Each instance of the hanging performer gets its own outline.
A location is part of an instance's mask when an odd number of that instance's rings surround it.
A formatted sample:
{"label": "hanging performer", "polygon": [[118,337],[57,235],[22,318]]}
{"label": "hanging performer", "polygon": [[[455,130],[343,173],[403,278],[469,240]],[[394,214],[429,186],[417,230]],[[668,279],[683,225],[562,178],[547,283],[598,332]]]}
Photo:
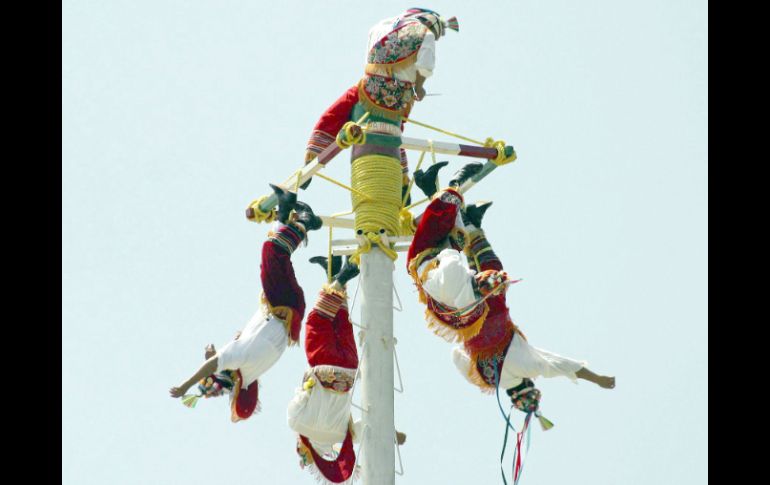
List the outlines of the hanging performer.
{"label": "hanging performer", "polygon": [[[359,363],[358,355],[347,305],[346,283],[359,274],[359,267],[348,259],[343,266],[341,257],[333,256],[332,264],[333,283],[323,286],[317,301],[306,322],[305,350],[310,368],[304,375],[302,386],[289,404],[287,412],[288,424],[298,435],[297,451],[300,457],[302,467],[308,467],[320,480],[332,483],[343,483],[350,480],[355,469],[356,458],[352,445],[360,440],[360,423],[353,423],[351,416],[352,389]],[[327,257],[319,256],[309,259],[327,269]],[[397,432],[396,440],[399,445],[405,442],[406,437],[403,433]],[[335,445],[342,445],[336,453]]]}
{"label": "hanging performer", "polygon": [[[359,274],[358,266],[349,261],[340,269],[341,257],[334,257],[332,272],[335,276],[332,283],[323,287],[317,301],[306,322],[305,350],[310,369],[305,372],[302,385],[288,406],[287,416],[289,425],[298,435],[297,451],[303,468],[307,466],[319,479],[334,483],[348,482],[353,475],[356,459],[353,447],[354,433],[351,415],[352,389],[359,363],[357,350],[347,306],[346,283]],[[315,257],[310,260],[321,264],[326,272],[327,257]],[[334,457],[333,445],[342,443],[339,453]]]}
{"label": "hanging performer", "polygon": [[425,95],[424,82],[432,74],[435,67],[435,42],[445,34],[447,29],[460,31],[456,18],[442,19],[438,13],[425,9],[411,8],[399,16],[383,20],[370,29],[367,47],[365,74],[358,84],[349,89],[325,111],[314,127],[306,148],[305,164],[311,162],[320,152],[333,143],[345,123],[358,120],[366,113],[370,114],[365,124],[368,134],[387,135],[379,140],[380,146],[354,146],[354,150],[362,151],[355,157],[368,153],[380,153],[401,160],[404,186],[408,185],[408,165],[405,152],[400,149],[400,138],[403,128],[402,118],[408,116],[414,102],[422,100]]}
{"label": "hanging performer", "polygon": [[426,319],[437,334],[463,345],[453,351],[453,361],[468,381],[491,393],[499,386],[513,394],[526,378],[562,376],[585,379],[604,388],[614,388],[615,377],[600,376],[587,369],[584,363],[533,347],[511,320],[505,294],[507,287],[513,283],[487,240],[481,227],[482,218],[491,203],[465,207],[463,198],[458,189],[467,180],[481,170],[482,164],[474,162],[463,167],[450,182],[448,189],[438,192],[437,173],[447,162],[441,162],[415,174],[415,182],[432,200],[419,222],[408,256],[408,269],[420,292],[420,298],[427,304]]}
{"label": "hanging performer", "polygon": [[[211,344],[205,348],[205,362],[196,373],[179,386],[170,388],[171,398],[182,398],[186,406],[193,407],[199,397],[214,397],[229,392],[231,405],[231,418],[233,422],[249,418],[258,408],[258,378],[275,364],[287,347],[298,343],[305,310],[304,294],[296,280],[290,256],[306,238],[306,232],[319,229],[322,223],[309,206],[296,200],[296,195],[272,184],[279,201],[275,223],[262,249],[261,278],[263,290],[262,307],[230,342],[218,351]],[[197,382],[199,391],[198,395],[184,395]]]}

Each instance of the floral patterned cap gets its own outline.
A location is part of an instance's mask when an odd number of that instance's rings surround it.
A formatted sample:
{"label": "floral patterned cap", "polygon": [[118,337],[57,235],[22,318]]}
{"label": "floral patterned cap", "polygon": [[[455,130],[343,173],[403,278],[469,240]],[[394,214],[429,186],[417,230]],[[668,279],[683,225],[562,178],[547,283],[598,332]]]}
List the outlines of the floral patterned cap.
{"label": "floral patterned cap", "polygon": [[508,389],[506,392],[510,397],[513,404],[516,409],[525,413],[530,413],[538,411],[541,397],[541,392],[534,386],[534,382],[530,379],[526,378],[518,386]]}

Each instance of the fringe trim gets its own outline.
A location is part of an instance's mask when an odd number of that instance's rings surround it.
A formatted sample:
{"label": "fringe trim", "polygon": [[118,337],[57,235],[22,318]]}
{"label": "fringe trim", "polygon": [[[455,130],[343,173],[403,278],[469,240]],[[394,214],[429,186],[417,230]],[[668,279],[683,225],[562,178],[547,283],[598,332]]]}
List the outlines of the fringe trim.
{"label": "fringe trim", "polygon": [[459,328],[453,326],[442,320],[430,309],[426,309],[425,316],[429,329],[438,336],[451,343],[462,343],[473,338],[479,334],[481,330],[489,312],[489,307],[484,303],[484,309],[482,315],[470,325]]}
{"label": "fringe trim", "polygon": [[[236,377],[233,384],[233,391],[231,391],[230,401],[231,413],[231,422],[235,423],[249,418],[242,418],[238,415],[236,410],[237,400],[240,394],[242,378],[239,370],[235,375]],[[249,417],[259,414],[262,410],[261,402],[258,398],[255,409]],[[261,384],[258,380],[254,382],[258,385],[258,392],[262,388]]]}
{"label": "fringe trim", "polygon": [[467,375],[472,384],[478,387],[482,393],[487,394],[493,394],[495,391],[495,386],[490,385],[479,373],[474,360]]}
{"label": "fringe trim", "polygon": [[[431,309],[426,309],[425,314],[426,321],[430,330],[440,337],[449,342],[464,342],[478,335],[489,312],[489,306],[484,302],[480,302],[485,306],[482,315],[475,321],[471,324],[460,328],[455,327],[442,320]],[[428,248],[417,255],[410,261],[408,270],[418,290],[418,301],[424,304],[428,304],[428,298],[422,286],[422,279],[418,272],[419,267],[427,257],[434,256],[435,248]],[[433,264],[429,264],[423,272],[422,276],[427,277],[428,271],[438,266],[438,260],[434,260]]]}
{"label": "fringe trim", "polygon": [[327,479],[320,471],[314,463],[310,463],[304,467],[312,475],[316,482],[322,485],[351,485],[360,479],[360,467],[357,463],[352,474],[350,478],[343,482],[333,482]]}
{"label": "fringe trim", "polygon": [[[349,478],[342,482],[334,482],[325,477],[316,465],[312,454],[308,446],[302,440],[299,435],[297,438],[297,453],[301,460],[300,467],[307,470],[315,479],[319,484],[326,485],[350,485],[354,482],[360,480],[360,466],[358,463],[358,458],[355,454],[355,449],[353,453],[355,461],[353,472]],[[349,432],[353,438],[352,423],[352,416],[349,423]]]}
{"label": "fringe trim", "polygon": [[[426,258],[431,257],[436,257],[438,253],[437,248],[427,248],[414,256],[408,265],[408,271],[420,292],[420,301],[427,304],[427,300],[423,294],[422,281],[417,271]],[[437,266],[433,266],[429,269],[433,269]],[[423,271],[424,276],[428,274]]]}
{"label": "fringe trim", "polygon": [[506,337],[502,341],[502,343],[489,348],[474,352],[470,352],[471,367],[470,367],[467,375],[470,381],[479,388],[484,394],[490,394],[495,392],[495,386],[489,384],[479,372],[476,363],[478,359],[486,359],[504,352],[509,348],[515,335],[518,335],[526,341],[526,338],[517,326],[509,319],[508,321],[510,324],[506,333]]}
{"label": "fringe trim", "polygon": [[328,284],[324,284],[322,288],[322,291],[331,295],[333,295],[338,296],[346,300],[347,298],[347,294],[345,290],[339,290],[332,287],[332,285]]}

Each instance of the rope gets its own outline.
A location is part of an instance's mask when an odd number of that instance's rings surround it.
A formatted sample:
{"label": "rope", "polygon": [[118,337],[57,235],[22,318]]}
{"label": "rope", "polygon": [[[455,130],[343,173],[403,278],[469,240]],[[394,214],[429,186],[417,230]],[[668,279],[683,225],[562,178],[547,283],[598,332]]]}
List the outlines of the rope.
{"label": "rope", "polygon": [[270,197],[266,195],[261,197],[250,204],[248,208],[252,209],[254,213],[254,218],[252,219],[256,222],[271,222],[275,220],[276,215],[276,211],[272,209],[268,212],[263,211],[259,206],[266,201]]}
{"label": "rope", "polygon": [[[407,190],[404,195],[402,201],[402,207],[404,207],[408,198],[414,183],[414,177],[412,177],[409,182]],[[424,159],[426,152],[421,152],[419,160],[414,172],[418,171],[420,168]],[[432,147],[432,141],[431,143],[431,149]]]}
{"label": "rope", "polygon": [[328,283],[332,283],[332,264],[333,258],[332,251],[332,247],[333,227],[329,225],[329,239],[328,244],[327,267],[327,279]]}
{"label": "rope", "polygon": [[[360,128],[357,124],[351,121],[345,123],[335,139],[336,144],[342,149],[346,149],[355,144],[362,144],[366,143],[366,132]],[[359,134],[354,136],[353,132],[353,128],[359,128]],[[362,118],[366,117],[369,114],[367,112]]]}
{"label": "rope", "polygon": [[436,127],[411,119],[404,117],[403,116],[403,120],[438,132],[461,139],[468,141],[481,146],[485,146],[485,142],[481,142],[458,134]]}
{"label": "rope", "polygon": [[[461,316],[487,300],[489,298],[497,295],[504,291],[509,286],[513,284],[518,283],[521,279],[517,280],[511,280],[507,281],[495,288],[490,292],[482,297],[475,300],[475,301],[464,307],[447,312],[442,312],[434,310],[433,311],[436,315],[443,316]],[[418,288],[423,291],[422,284],[417,284]]]}
{"label": "rope", "polygon": [[397,355],[396,345],[398,341],[394,338],[394,342],[393,351],[395,363],[399,384],[400,389],[394,386],[394,390],[402,394],[404,393],[404,388],[403,381],[401,373],[400,366]]}
{"label": "rope", "polygon": [[417,206],[429,201],[431,199],[429,198],[425,198],[421,200],[410,205],[411,206],[406,207],[406,209],[411,209]]}
{"label": "rope", "polygon": [[320,172],[315,174],[317,176],[332,183],[353,193],[357,193],[361,197],[365,198],[369,198],[369,196],[362,192],[361,192],[354,188],[348,186],[332,178],[322,174]]}
{"label": "rope", "polygon": [[356,122],[356,124],[360,125],[361,124],[370,116],[370,112],[366,111]]}
{"label": "rope", "polygon": [[360,265],[360,256],[371,251],[372,246],[376,244],[391,260],[395,261],[397,258],[397,252],[392,249],[389,245],[383,243],[380,234],[369,232],[365,232],[362,245],[350,256],[350,260],[355,264]]}
{"label": "rope", "polygon": [[[407,207],[405,205],[414,183],[414,177],[412,177],[409,182],[407,189],[402,199],[399,217],[400,223],[400,235],[413,235],[415,231],[414,224],[414,218],[410,211],[410,209],[428,200],[428,197],[417,203],[412,204]],[[433,165],[436,163],[436,155],[433,143],[433,140],[428,140],[432,158]],[[419,160],[414,172],[420,170],[426,152],[421,152]]]}
{"label": "rope", "polygon": [[431,153],[432,159],[432,164],[437,164],[434,143],[432,139],[429,139],[428,142]]}
{"label": "rope", "polygon": [[299,193],[298,192],[300,185],[302,169],[299,169],[296,173],[296,180],[294,190],[295,193]]}
{"label": "rope", "polygon": [[414,218],[410,211],[406,207],[401,207],[399,214],[399,222],[400,228],[399,235],[413,235],[415,232]]}
{"label": "rope", "polygon": [[352,206],[355,216],[355,226],[356,232],[363,236],[362,245],[350,258],[355,262],[359,261],[360,254],[369,252],[374,244],[378,245],[393,261],[397,258],[397,254],[390,246],[382,241],[381,234],[397,236],[401,233],[399,215],[402,203],[401,195],[402,175],[400,162],[395,158],[378,154],[371,154],[362,156],[353,161],[351,166]]}
{"label": "rope", "polygon": [[[483,142],[476,140],[433,126],[404,117],[402,119],[407,122],[413,123],[426,128],[451,136],[464,140],[489,148],[496,148],[498,153],[497,157],[492,160],[495,165],[500,166],[513,161],[517,159],[515,151],[509,156],[506,156],[505,150],[507,145],[504,141],[500,140],[495,141],[494,139],[488,138]],[[432,142],[428,141],[431,143],[431,149],[433,152]],[[435,162],[435,153],[434,155],[434,164]]]}
{"label": "rope", "polygon": [[401,312],[403,311],[403,305],[402,303],[399,295],[396,288],[395,283],[393,283],[393,285],[394,295],[395,295],[399,305],[399,307],[397,307],[393,306],[396,311]]}
{"label": "rope", "polygon": [[335,213],[330,215],[330,217],[339,217],[348,215],[353,214],[353,210],[349,210],[347,211]]}
{"label": "rope", "polygon": [[[349,312],[349,314],[352,314],[355,307],[356,302],[358,293],[359,292],[360,284],[357,284],[356,287]],[[358,325],[355,325],[363,329],[365,328]]]}
{"label": "rope", "polygon": [[513,161],[517,159],[517,156],[514,150],[510,156],[506,155],[506,145],[505,141],[501,140],[495,140],[490,137],[484,142],[484,146],[488,148],[496,148],[498,154],[496,158],[491,160],[498,167],[506,164]]}

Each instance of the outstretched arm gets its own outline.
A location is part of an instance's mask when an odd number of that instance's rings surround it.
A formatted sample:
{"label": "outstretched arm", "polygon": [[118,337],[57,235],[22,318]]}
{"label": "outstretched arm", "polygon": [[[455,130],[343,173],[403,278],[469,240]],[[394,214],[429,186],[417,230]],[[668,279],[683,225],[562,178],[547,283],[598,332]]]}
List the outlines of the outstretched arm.
{"label": "outstretched arm", "polygon": [[169,390],[171,397],[176,398],[182,397],[189,389],[191,387],[205,377],[215,373],[218,365],[218,358],[215,354],[207,360],[199,369],[197,372],[181,385],[177,387],[173,387]]}
{"label": "outstretched arm", "polygon": [[305,163],[309,163],[313,159],[326,148],[334,142],[337,135],[345,123],[349,120],[353,107],[358,101],[358,86],[356,85],[349,89],[329,107],[323,113],[318,120],[307,143],[306,150]]}

